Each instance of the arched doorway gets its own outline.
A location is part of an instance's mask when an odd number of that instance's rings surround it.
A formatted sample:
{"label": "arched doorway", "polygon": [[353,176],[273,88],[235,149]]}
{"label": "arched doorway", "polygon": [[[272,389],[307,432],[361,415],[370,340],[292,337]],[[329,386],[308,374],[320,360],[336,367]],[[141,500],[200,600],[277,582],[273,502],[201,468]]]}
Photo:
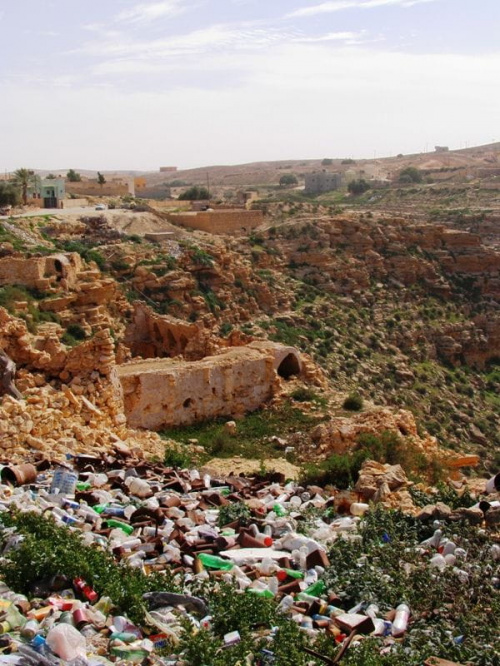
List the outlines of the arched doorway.
{"label": "arched doorway", "polygon": [[281,362],[277,368],[277,372],[279,376],[285,379],[288,379],[292,376],[296,376],[300,374],[300,363],[298,358],[294,353],[289,353]]}

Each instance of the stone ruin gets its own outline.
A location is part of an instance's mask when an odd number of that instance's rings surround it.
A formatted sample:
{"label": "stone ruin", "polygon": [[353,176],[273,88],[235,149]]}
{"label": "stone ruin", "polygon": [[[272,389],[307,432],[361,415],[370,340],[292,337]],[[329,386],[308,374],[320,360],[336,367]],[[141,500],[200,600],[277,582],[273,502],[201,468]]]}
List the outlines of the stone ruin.
{"label": "stone ruin", "polygon": [[116,368],[123,389],[125,412],[130,427],[157,430],[171,426],[182,425],[223,416],[237,417],[257,409],[270,400],[279,387],[279,377],[286,379],[302,374],[302,362],[295,348],[263,341],[228,349],[216,355],[189,362],[177,359],[161,359],[132,361]]}
{"label": "stone ruin", "polygon": [[16,284],[41,291],[47,291],[56,286],[68,289],[74,288],[77,280],[77,275],[82,269],[82,262],[79,253],[59,253],[42,257],[26,257],[8,256],[0,258],[0,286]]}

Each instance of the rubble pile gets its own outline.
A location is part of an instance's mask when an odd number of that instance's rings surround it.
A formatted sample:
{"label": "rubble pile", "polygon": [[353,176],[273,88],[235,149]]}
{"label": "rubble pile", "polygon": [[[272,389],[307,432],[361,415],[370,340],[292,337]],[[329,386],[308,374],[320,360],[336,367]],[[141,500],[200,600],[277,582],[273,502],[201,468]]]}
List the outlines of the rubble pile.
{"label": "rubble pile", "polygon": [[[349,660],[349,654],[407,655],[403,663],[416,664],[416,643],[446,625],[447,604],[429,614],[405,589],[379,572],[381,552],[391,563],[396,552],[402,571],[392,573],[407,580],[419,576],[429,583],[443,575],[452,586],[469,585],[471,593],[480,582],[491,608],[498,608],[500,547],[483,531],[474,547],[453,523],[450,531],[447,512],[440,507],[426,507],[418,520],[371,508],[367,501],[372,486],[361,480],[360,494],[328,493],[318,487],[302,487],[278,474],[250,478],[231,476],[219,480],[197,470],[178,470],[136,458],[119,444],[113,454],[67,456],[67,466],[55,466],[42,456],[37,463],[3,467],[0,471],[1,572],[4,582],[0,589],[0,663],[98,665],[113,663],[175,664],[287,664],[294,649],[298,664],[336,663],[345,655],[346,663],[366,663]],[[457,517],[462,522],[498,513],[500,480],[491,480],[488,498]],[[437,656],[454,657],[463,643],[466,656],[478,643],[464,620],[463,632],[448,637]],[[398,469],[386,470],[384,482],[399,488],[405,481]],[[481,648],[487,660],[495,648],[486,644]],[[189,656],[205,648],[211,656]],[[359,576],[367,585],[353,591]],[[429,639],[433,653],[439,647]]]}

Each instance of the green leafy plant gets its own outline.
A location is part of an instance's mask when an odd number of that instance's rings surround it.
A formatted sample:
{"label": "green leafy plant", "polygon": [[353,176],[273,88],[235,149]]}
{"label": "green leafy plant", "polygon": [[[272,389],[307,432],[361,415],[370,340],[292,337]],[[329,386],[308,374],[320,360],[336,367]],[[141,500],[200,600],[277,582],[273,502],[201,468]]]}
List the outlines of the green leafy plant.
{"label": "green leafy plant", "polygon": [[343,404],[343,408],[350,411],[358,411],[362,410],[363,406],[363,397],[356,393],[352,393],[344,400]]}
{"label": "green leafy plant", "polygon": [[250,508],[243,502],[235,502],[228,505],[222,506],[219,511],[218,522],[220,528],[236,520],[239,520],[241,525],[247,525],[251,515]]}

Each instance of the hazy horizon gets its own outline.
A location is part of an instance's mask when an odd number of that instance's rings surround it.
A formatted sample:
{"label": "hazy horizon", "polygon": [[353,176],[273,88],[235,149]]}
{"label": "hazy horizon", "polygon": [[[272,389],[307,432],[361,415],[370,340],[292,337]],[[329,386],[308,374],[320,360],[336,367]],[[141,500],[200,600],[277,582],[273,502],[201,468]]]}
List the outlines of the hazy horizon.
{"label": "hazy horizon", "polygon": [[125,170],[152,171],[169,164],[180,169],[268,161],[353,157],[370,159],[431,151],[436,143],[455,149],[496,142],[500,102],[500,49],[496,32],[500,17],[500,4],[494,0],[483,0],[480,11],[467,0],[109,0],[105,4],[96,0],[20,0],[14,5],[0,0],[0,20],[2,28],[0,79],[2,142],[0,153],[0,171],[11,171],[22,166],[39,169]]}

